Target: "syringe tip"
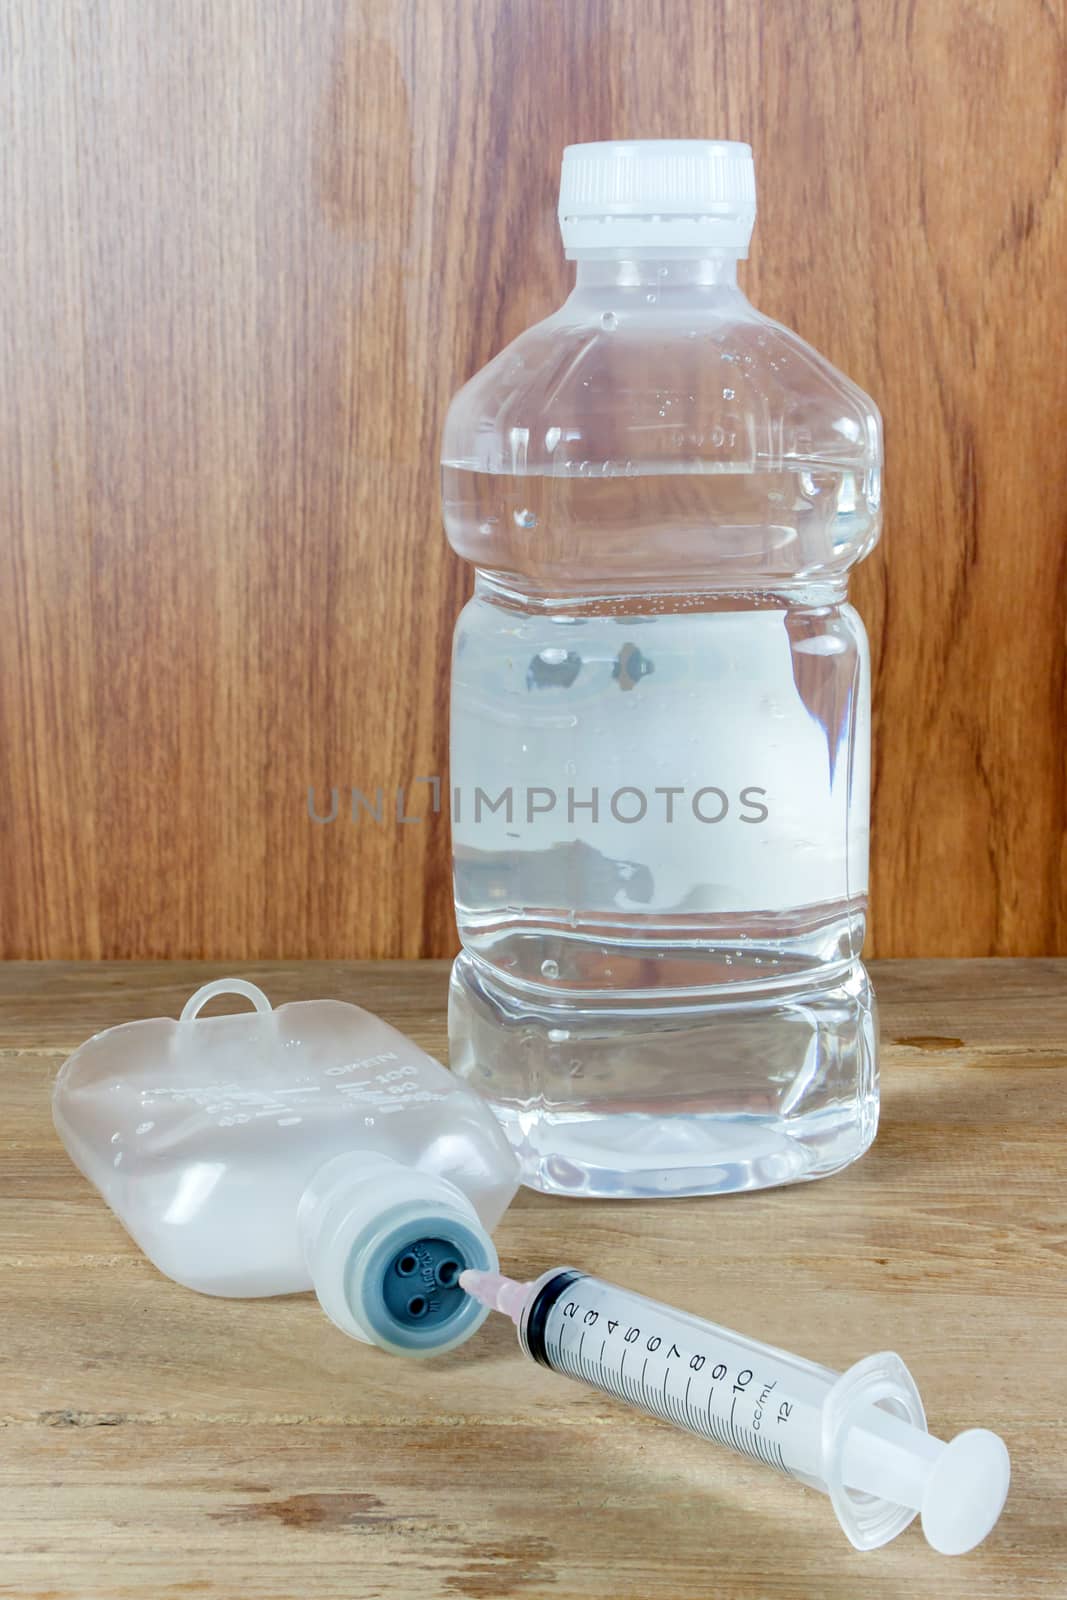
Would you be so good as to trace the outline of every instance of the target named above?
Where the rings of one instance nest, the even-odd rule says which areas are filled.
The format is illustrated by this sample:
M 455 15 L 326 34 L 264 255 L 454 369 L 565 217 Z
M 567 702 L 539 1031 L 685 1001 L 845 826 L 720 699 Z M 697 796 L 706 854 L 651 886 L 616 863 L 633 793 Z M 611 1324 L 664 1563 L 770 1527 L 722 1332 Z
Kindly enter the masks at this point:
M 498 1273 L 467 1268 L 459 1276 L 460 1287 L 469 1295 L 480 1303 L 506 1315 L 517 1325 L 529 1299 L 532 1286 L 508 1278 Z
M 928 1543 L 939 1552 L 948 1555 L 963 1554 L 978 1545 L 989 1533 L 998 1520 L 1007 1495 L 1010 1479 L 1010 1461 L 1007 1449 L 1000 1437 L 986 1429 L 972 1429 L 960 1434 L 946 1445 L 933 1467 L 923 1495 L 921 1511 L 922 1527 Z

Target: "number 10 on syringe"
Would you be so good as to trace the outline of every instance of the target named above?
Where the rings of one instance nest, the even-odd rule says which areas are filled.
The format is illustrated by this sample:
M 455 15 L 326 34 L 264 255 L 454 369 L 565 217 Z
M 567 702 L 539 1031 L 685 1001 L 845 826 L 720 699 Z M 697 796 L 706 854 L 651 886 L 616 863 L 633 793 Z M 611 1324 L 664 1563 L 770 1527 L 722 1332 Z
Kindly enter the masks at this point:
M 980 1542 L 996 1523 L 1007 1492 L 1010 1462 L 1003 1441 L 985 1429 L 971 1429 L 946 1444 L 928 1434 L 920 1396 L 903 1362 L 890 1352 L 868 1357 L 842 1374 L 570 1268 L 555 1268 L 526 1285 L 489 1273 L 465 1272 L 459 1280 L 470 1295 L 513 1318 L 524 1353 L 546 1367 L 586 1383 L 677 1426 L 761 1462 L 829 1495 L 845 1533 L 857 1548 L 870 1549 L 894 1539 L 920 1511 L 927 1540 L 942 1553 L 959 1554 Z

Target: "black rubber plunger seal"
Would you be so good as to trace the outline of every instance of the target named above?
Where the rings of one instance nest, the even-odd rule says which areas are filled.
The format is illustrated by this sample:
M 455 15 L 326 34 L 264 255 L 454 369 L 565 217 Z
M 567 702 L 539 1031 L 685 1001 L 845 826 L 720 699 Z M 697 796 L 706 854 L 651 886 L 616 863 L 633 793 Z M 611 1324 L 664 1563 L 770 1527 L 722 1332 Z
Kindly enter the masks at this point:
M 575 1270 L 567 1269 L 559 1273 L 540 1289 L 527 1314 L 524 1332 L 525 1348 L 532 1359 L 547 1367 L 551 1366 L 547 1356 L 545 1342 L 545 1330 L 549 1313 L 563 1293 L 572 1285 L 588 1275 Z

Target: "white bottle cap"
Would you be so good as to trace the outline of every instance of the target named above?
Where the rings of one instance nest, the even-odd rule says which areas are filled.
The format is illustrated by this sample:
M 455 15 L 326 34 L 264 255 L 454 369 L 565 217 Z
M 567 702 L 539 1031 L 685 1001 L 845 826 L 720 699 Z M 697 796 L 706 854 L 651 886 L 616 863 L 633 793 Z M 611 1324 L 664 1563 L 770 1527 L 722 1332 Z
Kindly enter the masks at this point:
M 755 173 L 750 145 L 736 142 L 691 140 L 598 142 L 568 146 L 563 157 L 558 215 L 567 256 L 599 252 L 639 251 L 711 248 L 745 256 L 756 216 Z

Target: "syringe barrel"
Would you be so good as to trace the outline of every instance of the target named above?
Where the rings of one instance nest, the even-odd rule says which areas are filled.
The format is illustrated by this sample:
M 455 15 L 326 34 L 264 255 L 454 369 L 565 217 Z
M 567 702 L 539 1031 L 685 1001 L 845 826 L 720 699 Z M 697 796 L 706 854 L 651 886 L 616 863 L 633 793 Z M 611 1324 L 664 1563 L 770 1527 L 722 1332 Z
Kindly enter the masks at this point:
M 860 1548 L 872 1548 L 896 1536 L 911 1521 L 922 1500 L 918 1488 L 942 1444 L 926 1438 L 921 1402 L 906 1369 L 896 1356 L 869 1357 L 841 1377 L 828 1368 L 573 1269 L 557 1267 L 528 1286 L 528 1299 L 519 1323 L 519 1340 L 530 1358 L 701 1437 L 774 1468 L 829 1495 L 847 1536 Z M 875 1459 L 858 1447 L 873 1408 L 875 1413 Z M 876 1488 L 879 1473 L 888 1486 L 910 1489 L 906 1498 L 887 1500 Z M 922 1439 L 914 1469 L 905 1459 L 908 1439 Z M 845 1476 L 859 1470 L 864 1481 Z
M 648 1298 L 572 1269 L 557 1269 L 538 1279 L 519 1326 L 520 1341 L 531 1358 L 689 1431 L 824 1490 L 821 1430 L 823 1406 L 838 1377 L 830 1370 Z

